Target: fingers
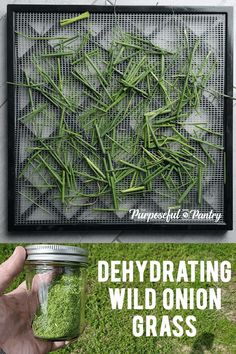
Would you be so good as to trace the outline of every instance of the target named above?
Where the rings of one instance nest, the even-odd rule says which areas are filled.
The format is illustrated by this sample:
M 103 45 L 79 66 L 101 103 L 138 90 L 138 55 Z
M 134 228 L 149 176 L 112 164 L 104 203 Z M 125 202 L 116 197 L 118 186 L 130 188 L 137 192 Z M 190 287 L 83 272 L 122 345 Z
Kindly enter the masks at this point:
M 19 294 L 24 293 L 27 291 L 26 283 L 25 281 L 21 283 L 17 288 L 12 291 L 7 294 L 9 295 L 15 295 Z
M 68 341 L 60 341 L 50 342 L 39 340 L 38 339 L 38 343 L 39 347 L 43 350 L 44 349 L 48 352 L 56 351 L 60 349 L 65 347 L 65 346 L 69 345 L 78 340 L 78 338 L 74 339 L 76 340 Z M 46 345 L 46 349 L 45 347 Z
M 51 351 L 55 351 L 59 349 L 63 348 L 72 344 L 78 341 L 78 338 L 68 341 L 62 341 L 58 342 L 56 341 L 51 343 L 52 347 L 51 346 Z
M 41 340 L 40 341 L 38 338 L 37 343 L 39 350 L 39 352 L 44 353 L 48 353 L 53 351 L 57 351 L 57 350 L 62 348 L 66 346 L 68 342 L 64 341 L 52 342 Z
M 78 341 L 78 338 L 79 337 L 75 338 L 69 341 L 66 341 L 66 345 L 70 345 Z
M 68 344 L 70 343 L 68 342 L 62 341 L 60 342 L 53 342 L 52 344 L 51 351 L 55 351 L 64 347 Z
M 24 248 L 20 246 L 17 246 L 15 250 L 11 257 L 6 261 L 0 265 L 0 293 L 4 291 L 10 284 L 12 281 L 23 269 L 26 256 L 26 252 Z

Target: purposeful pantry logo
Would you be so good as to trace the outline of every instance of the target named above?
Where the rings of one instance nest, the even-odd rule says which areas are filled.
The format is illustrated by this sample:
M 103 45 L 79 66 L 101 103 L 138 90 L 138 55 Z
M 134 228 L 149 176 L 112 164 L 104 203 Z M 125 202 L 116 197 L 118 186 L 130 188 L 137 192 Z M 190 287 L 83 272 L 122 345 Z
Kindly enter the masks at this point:
M 212 209 L 208 212 L 203 212 L 197 209 L 180 209 L 174 210 L 168 209 L 168 211 L 160 212 L 148 212 L 142 209 L 130 209 L 129 212 L 131 220 L 140 221 L 145 221 L 148 223 L 153 221 L 162 220 L 168 223 L 172 221 L 179 220 L 186 220 L 211 221 L 217 223 L 221 221 L 222 217 L 221 213 L 214 212 Z

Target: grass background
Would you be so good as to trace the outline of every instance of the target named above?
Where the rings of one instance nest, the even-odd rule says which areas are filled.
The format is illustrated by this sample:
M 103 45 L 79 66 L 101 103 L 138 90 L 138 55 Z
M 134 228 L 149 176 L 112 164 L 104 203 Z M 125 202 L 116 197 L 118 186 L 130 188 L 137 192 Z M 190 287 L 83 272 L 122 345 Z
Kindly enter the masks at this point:
M 88 270 L 88 296 L 86 308 L 87 325 L 83 334 L 77 342 L 57 352 L 61 354 L 75 353 L 88 354 L 133 354 L 178 353 L 201 354 L 206 353 L 223 354 L 236 354 L 236 244 L 83 244 L 79 246 L 89 249 L 90 263 Z M 138 311 L 132 310 L 112 311 L 110 307 L 108 288 L 117 286 L 117 284 L 97 283 L 97 260 L 117 260 L 171 260 L 176 264 L 181 260 L 228 260 L 232 262 L 233 273 L 232 282 L 221 285 L 223 294 L 222 310 L 218 311 L 207 310 L 165 311 L 159 307 L 152 311 Z M 141 315 L 150 314 L 160 316 L 167 313 L 171 318 L 178 313 L 184 317 L 191 314 L 197 317 L 197 337 L 191 338 L 184 336 L 180 338 L 169 337 L 143 337 L 137 338 L 132 335 L 132 317 L 137 314 Z M 213 285 L 209 283 L 179 284 L 172 283 L 164 285 L 160 283 L 152 284 L 147 282 L 137 283 L 137 276 L 132 284 L 123 284 L 119 286 L 139 287 L 141 294 L 146 286 L 155 287 L 159 292 L 167 286 L 173 288 L 182 286 L 207 288 Z M 0 246 L 0 263 L 11 254 L 15 247 L 12 243 Z M 24 278 L 23 272 L 15 281 L 10 288 L 16 287 Z

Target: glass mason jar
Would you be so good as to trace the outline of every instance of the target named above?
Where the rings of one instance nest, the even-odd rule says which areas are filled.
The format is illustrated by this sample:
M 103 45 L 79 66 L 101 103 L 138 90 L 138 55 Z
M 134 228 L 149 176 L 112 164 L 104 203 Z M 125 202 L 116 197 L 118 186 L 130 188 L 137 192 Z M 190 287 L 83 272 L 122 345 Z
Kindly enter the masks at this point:
M 27 255 L 25 266 L 27 288 L 29 291 L 29 304 L 32 315 L 32 329 L 35 337 L 45 340 L 53 341 L 64 340 L 70 340 L 78 337 L 82 332 L 84 327 L 86 270 L 88 262 L 87 251 L 78 247 L 59 245 L 32 245 L 26 247 Z

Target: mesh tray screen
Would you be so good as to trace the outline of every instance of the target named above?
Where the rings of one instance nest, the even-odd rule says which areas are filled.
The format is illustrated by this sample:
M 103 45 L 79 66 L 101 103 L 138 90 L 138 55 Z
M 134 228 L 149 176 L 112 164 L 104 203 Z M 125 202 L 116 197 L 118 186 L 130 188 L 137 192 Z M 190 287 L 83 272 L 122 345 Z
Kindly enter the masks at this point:
M 184 29 L 188 31 L 190 45 L 193 45 L 198 37 L 201 41 L 201 45 L 197 53 L 197 60 L 202 61 L 210 49 L 219 62 L 218 68 L 209 81 L 208 86 L 213 90 L 223 92 L 224 88 L 225 50 L 225 30 L 226 20 L 224 14 L 182 14 L 120 13 L 115 16 L 109 13 L 92 13 L 90 19 L 90 24 L 94 38 L 104 47 L 108 47 L 114 35 L 114 29 L 117 24 L 126 31 L 145 36 L 154 43 L 173 51 L 184 44 Z M 62 206 L 58 200 L 54 198 L 53 192 L 31 187 L 30 198 L 25 197 L 30 185 L 37 182 L 37 178 L 28 171 L 22 178 L 16 178 L 16 221 L 17 225 L 32 224 L 66 224 L 89 223 L 126 224 L 135 222 L 130 217 L 130 213 L 125 211 L 115 212 L 93 212 L 94 206 L 76 206 L 68 208 Z M 42 115 L 41 123 L 37 126 L 19 121 L 23 114 L 27 114 L 30 110 L 28 93 L 24 88 L 16 87 L 15 94 L 15 101 L 16 143 L 15 148 L 16 156 L 15 169 L 18 177 L 29 152 L 27 148 L 32 146 L 32 139 L 39 133 L 46 137 L 53 133 L 56 125 L 57 116 L 54 108 L 50 107 L 46 118 Z M 198 209 L 204 213 L 211 210 L 223 214 L 220 223 L 224 223 L 224 198 L 223 194 L 224 186 L 224 152 L 217 150 L 211 150 L 216 164 L 208 164 L 204 173 L 203 188 L 203 202 L 200 208 L 196 202 L 196 190 L 192 191 L 182 207 L 186 209 Z M 42 36 L 73 36 L 79 30 L 82 34 L 87 32 L 87 28 L 82 21 L 62 28 L 58 25 L 60 19 L 79 15 L 75 13 L 19 13 L 15 12 L 15 31 L 21 32 L 33 37 Z M 120 207 L 124 209 L 139 209 L 148 212 L 157 212 L 166 211 L 169 205 L 174 204 L 162 180 L 156 179 L 154 191 L 147 195 L 138 194 L 126 197 L 121 203 Z M 14 78 L 15 82 L 24 81 L 24 70 L 30 73 L 31 67 L 30 59 L 33 53 L 36 55 L 51 48 L 51 41 L 35 41 L 17 35 L 15 43 Z M 209 127 L 219 133 L 223 133 L 223 99 L 214 100 L 205 93 L 200 104 L 200 119 L 207 122 Z M 111 197 L 104 197 L 99 198 L 97 206 L 105 208 L 112 208 Z M 214 220 L 193 220 L 187 217 L 173 221 L 177 223 L 212 223 Z M 138 115 L 126 121 L 122 128 L 128 131 L 132 140 L 132 122 L 139 119 Z M 211 142 L 217 144 L 224 144 L 223 139 L 216 136 L 211 136 Z M 37 104 L 46 103 L 41 96 L 35 94 L 34 99 Z M 199 116 L 194 112 L 188 120 L 192 122 L 199 121 Z M 72 76 L 67 84 L 71 87 L 76 87 L 76 83 Z M 72 115 L 70 119 L 70 127 L 76 126 L 76 119 Z M 63 74 L 67 72 L 69 64 L 65 61 L 62 68 Z M 204 160 L 205 156 L 202 150 L 198 148 L 197 155 Z M 84 169 L 82 162 L 78 160 L 78 168 Z M 165 223 L 167 220 L 155 220 L 154 223 Z M 185 133 L 191 135 L 191 125 Z M 83 197 L 79 202 L 84 203 L 89 202 Z M 79 92 L 78 99 L 82 99 Z

